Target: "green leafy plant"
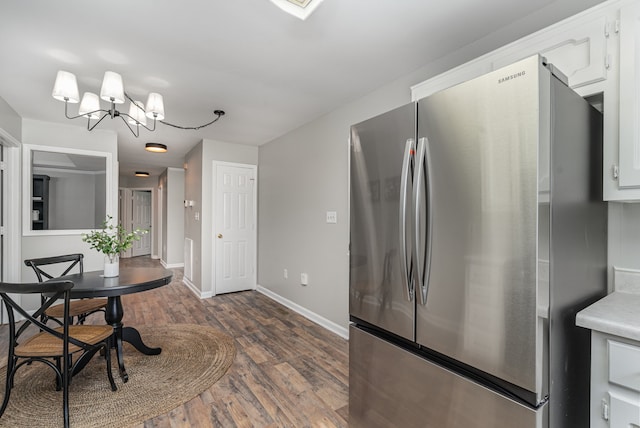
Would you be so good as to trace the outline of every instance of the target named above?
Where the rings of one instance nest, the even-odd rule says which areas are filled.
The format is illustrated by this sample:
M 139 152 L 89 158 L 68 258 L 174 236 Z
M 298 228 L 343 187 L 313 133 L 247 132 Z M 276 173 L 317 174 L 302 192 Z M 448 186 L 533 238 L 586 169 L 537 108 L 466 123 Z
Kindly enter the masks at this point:
M 111 262 L 115 261 L 115 256 L 128 249 L 132 246 L 134 241 L 140 240 L 142 235 L 148 233 L 148 230 L 137 229 L 131 232 L 126 231 L 121 224 L 113 225 L 111 216 L 107 216 L 107 219 L 103 222 L 101 230 L 95 230 L 89 233 L 82 234 L 82 241 L 90 244 L 90 248 L 98 251 L 108 256 Z

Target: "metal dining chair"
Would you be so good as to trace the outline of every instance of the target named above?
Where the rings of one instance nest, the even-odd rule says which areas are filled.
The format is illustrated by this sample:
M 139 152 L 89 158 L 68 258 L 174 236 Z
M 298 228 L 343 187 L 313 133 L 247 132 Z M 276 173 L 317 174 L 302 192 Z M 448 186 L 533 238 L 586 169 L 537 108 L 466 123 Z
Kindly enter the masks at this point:
M 70 291 L 74 284 L 70 281 L 54 281 L 42 283 L 0 283 L 0 296 L 6 308 L 9 325 L 8 352 L 4 399 L 0 408 L 0 418 L 8 406 L 11 391 L 14 386 L 16 372 L 20 367 L 40 362 L 54 370 L 56 377 L 56 390 L 63 390 L 63 415 L 65 428 L 69 426 L 69 385 L 74 371 L 79 370 L 99 351 L 103 352 L 106 361 L 108 380 L 113 391 L 117 390 L 112 374 L 110 353 L 113 328 L 107 325 L 70 325 Z M 62 326 L 52 328 L 41 321 L 41 316 L 59 299 L 63 299 Z M 14 300 L 14 295 L 41 294 L 45 295 L 43 305 L 32 314 Z M 15 313 L 25 319 L 18 328 Z M 36 329 L 27 329 L 33 325 Z
M 79 273 L 83 273 L 83 255 L 82 253 L 64 255 L 40 258 L 28 259 L 24 261 L 25 265 L 31 267 L 34 271 L 39 282 L 41 282 L 60 277 L 68 274 L 77 266 Z M 108 299 L 92 298 L 71 301 L 69 312 L 69 316 L 76 319 L 76 324 L 84 324 L 86 317 L 93 313 L 100 311 L 104 312 Z M 63 305 L 54 305 L 44 313 L 45 320 L 51 318 L 59 322 L 63 315 Z M 57 274 L 53 273 L 56 268 L 59 273 Z M 43 270 L 47 267 L 47 271 Z

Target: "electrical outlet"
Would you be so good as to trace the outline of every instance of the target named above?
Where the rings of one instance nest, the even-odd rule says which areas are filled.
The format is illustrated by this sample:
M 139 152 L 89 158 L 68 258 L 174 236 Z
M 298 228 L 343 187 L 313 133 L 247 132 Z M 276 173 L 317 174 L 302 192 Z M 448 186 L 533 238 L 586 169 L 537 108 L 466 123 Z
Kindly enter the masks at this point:
M 284 279 L 288 279 L 288 269 L 285 268 L 283 271 L 283 277 Z

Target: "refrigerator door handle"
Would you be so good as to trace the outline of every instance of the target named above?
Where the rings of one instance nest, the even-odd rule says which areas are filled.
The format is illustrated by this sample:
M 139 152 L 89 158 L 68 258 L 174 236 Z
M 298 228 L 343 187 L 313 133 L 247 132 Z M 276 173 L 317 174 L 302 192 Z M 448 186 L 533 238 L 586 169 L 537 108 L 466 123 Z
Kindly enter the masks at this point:
M 429 140 L 425 137 L 418 139 L 417 153 L 415 163 L 416 163 L 413 192 L 414 226 L 414 239 L 413 252 L 415 256 L 415 263 L 417 275 L 417 283 L 419 288 L 420 302 L 422 305 L 426 305 L 429 284 L 431 253 L 432 231 L 432 206 L 431 201 L 432 197 L 430 171 Z M 423 236 L 421 233 L 421 214 L 422 196 L 423 192 L 426 193 L 426 229 Z
M 407 228 L 406 216 L 407 210 L 407 193 L 409 186 L 409 181 L 412 170 L 412 159 L 415 154 L 415 140 L 411 138 L 406 141 L 402 167 L 400 188 L 399 225 L 399 229 L 400 241 L 399 245 L 400 251 L 400 261 L 402 264 L 401 275 L 404 286 L 405 296 L 408 301 L 413 301 L 415 291 L 413 283 L 411 280 L 411 256 L 407 256 L 406 228 Z

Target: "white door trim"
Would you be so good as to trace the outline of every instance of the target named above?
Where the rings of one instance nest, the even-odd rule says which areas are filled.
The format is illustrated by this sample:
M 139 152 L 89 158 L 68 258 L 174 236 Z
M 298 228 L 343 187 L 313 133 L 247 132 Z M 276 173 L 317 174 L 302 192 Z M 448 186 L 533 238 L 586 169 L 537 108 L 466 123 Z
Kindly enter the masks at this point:
M 21 255 L 21 218 L 20 211 L 22 207 L 22 203 L 15 203 L 22 200 L 20 180 L 21 167 L 21 142 L 16 139 L 7 132 L 0 128 L 0 144 L 5 145 L 5 159 L 4 161 L 7 166 L 4 185 L 4 194 L 5 200 L 4 209 L 5 227 L 6 231 L 4 237 L 5 241 L 4 280 L 10 282 L 21 282 L 21 268 L 22 264 Z
M 212 245 L 212 257 L 211 261 L 213 269 L 211 277 L 213 285 L 212 290 L 212 295 L 217 295 L 216 282 L 216 238 L 215 228 L 218 220 L 215 218 L 216 208 L 217 171 L 219 166 L 236 167 L 251 169 L 254 175 L 253 213 L 254 222 L 253 235 L 252 237 L 255 244 L 253 251 L 253 264 L 252 269 L 254 273 L 254 277 L 255 281 L 254 290 L 257 285 L 257 206 L 258 184 L 257 165 L 213 160 L 212 163 L 212 202 L 211 211 L 213 219 L 211 226 L 214 233 L 209 234 Z

